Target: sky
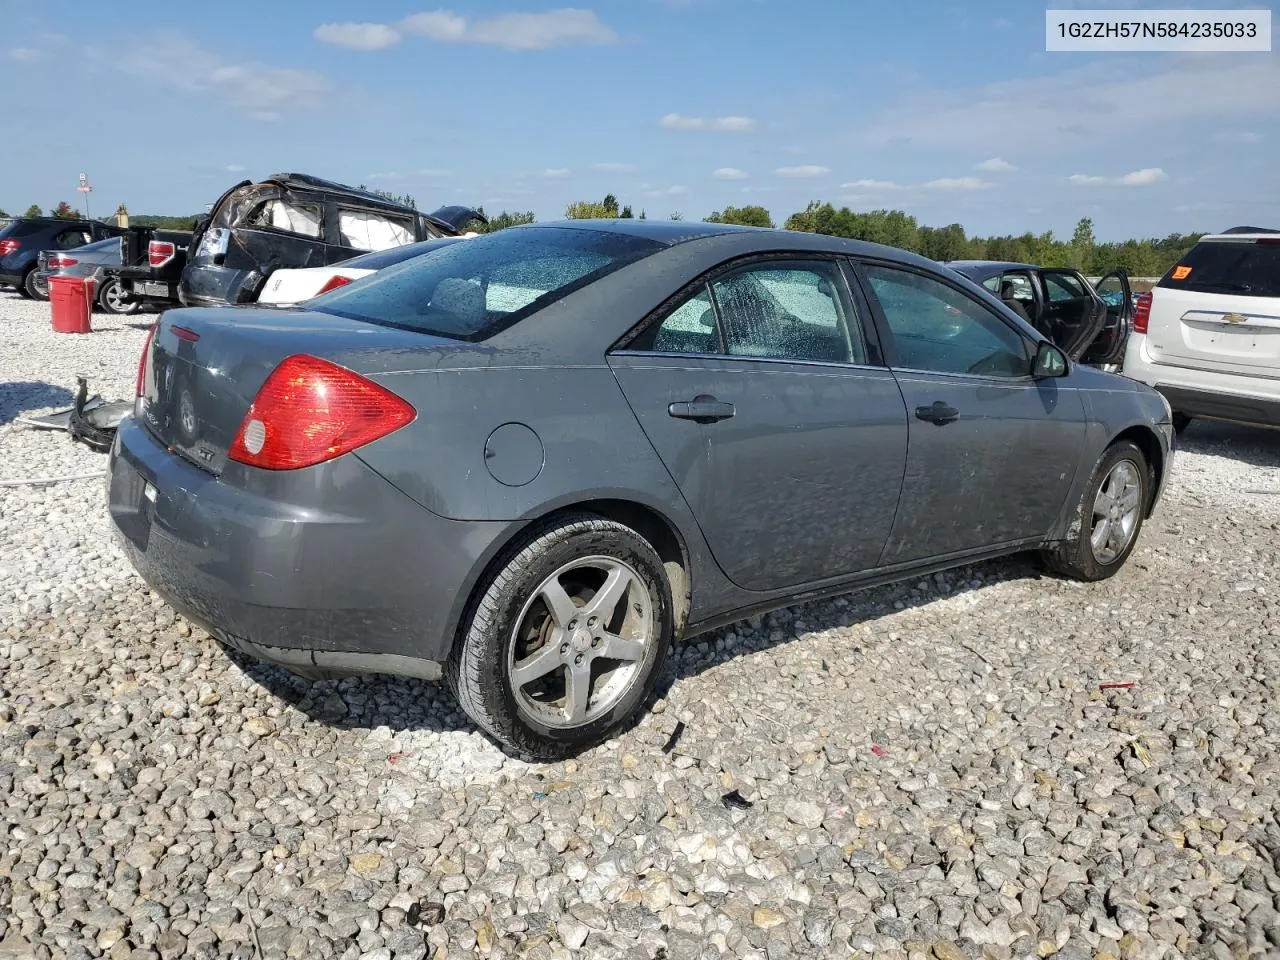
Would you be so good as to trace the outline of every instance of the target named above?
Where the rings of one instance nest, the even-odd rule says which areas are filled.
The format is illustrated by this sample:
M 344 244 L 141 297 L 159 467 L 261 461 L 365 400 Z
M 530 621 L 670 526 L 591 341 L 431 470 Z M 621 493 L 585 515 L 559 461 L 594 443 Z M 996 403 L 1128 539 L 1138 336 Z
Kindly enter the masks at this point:
M 454 203 L 535 212 L 539 220 L 559 219 L 569 201 L 614 195 L 637 211 L 696 219 L 729 205 L 763 204 L 779 223 L 813 199 L 864 210 L 902 208 L 930 226 L 961 222 L 971 234 L 1070 233 L 1079 217 L 1092 217 L 1099 240 L 1154 236 L 1247 224 L 1280 227 L 1280 53 L 1045 53 L 1044 6 L 1025 1 L 869 3 L 862 0 L 576 0 L 548 0 L 455 0 L 447 8 L 402 0 L 183 3 L 155 0 L 89 4 L 79 0 L 0 0 L 0 60 L 5 78 L 0 210 L 83 202 L 76 178 L 90 176 L 90 212 L 194 214 L 239 180 L 290 170 L 412 195 L 421 210 Z M 1198 9 L 1249 5 L 1198 1 Z M 1114 6 L 1105 0 L 1086 0 L 1077 7 Z

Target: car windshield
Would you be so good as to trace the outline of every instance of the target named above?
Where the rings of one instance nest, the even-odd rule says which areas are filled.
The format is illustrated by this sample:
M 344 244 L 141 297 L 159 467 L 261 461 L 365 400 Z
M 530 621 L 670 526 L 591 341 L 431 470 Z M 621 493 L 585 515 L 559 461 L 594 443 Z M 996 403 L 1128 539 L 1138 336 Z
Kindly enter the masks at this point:
M 313 300 L 306 306 L 322 312 L 462 340 L 482 340 L 531 314 L 563 295 L 660 249 L 662 245 L 650 239 L 597 230 L 555 227 L 518 227 L 451 245 L 425 257 L 415 258 Z
M 1208 293 L 1268 297 L 1280 297 L 1280 240 L 1257 241 L 1214 241 L 1197 243 L 1157 284 L 1161 287 L 1180 288 Z
M 444 238 L 435 240 L 414 243 L 381 251 L 361 255 L 342 262 L 341 267 L 380 270 L 441 248 L 463 238 Z

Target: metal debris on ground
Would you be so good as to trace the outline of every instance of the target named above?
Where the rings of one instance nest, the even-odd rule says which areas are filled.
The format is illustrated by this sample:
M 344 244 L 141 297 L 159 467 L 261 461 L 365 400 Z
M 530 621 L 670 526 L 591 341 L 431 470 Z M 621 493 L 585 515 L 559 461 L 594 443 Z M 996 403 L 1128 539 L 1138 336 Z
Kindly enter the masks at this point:
M 735 789 L 722 795 L 722 802 L 726 807 L 743 810 L 751 809 L 754 805 L 753 802 L 743 797 L 739 790 Z
M 132 412 L 134 402 L 125 400 L 111 402 L 105 401 L 99 394 L 89 398 L 86 378 L 77 377 L 78 388 L 74 406 L 44 416 L 15 418 L 15 422 L 37 429 L 56 430 L 69 433 L 74 438 L 97 452 L 108 452 L 113 442 L 115 433 L 121 421 Z
M 682 735 L 686 726 L 683 721 L 679 721 L 662 749 L 664 755 L 672 752 Z

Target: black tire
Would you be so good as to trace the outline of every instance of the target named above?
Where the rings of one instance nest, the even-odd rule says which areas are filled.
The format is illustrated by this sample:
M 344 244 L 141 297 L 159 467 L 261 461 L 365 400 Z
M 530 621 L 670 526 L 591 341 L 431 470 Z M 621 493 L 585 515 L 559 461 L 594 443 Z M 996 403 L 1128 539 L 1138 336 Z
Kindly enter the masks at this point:
M 506 553 L 487 583 L 481 583 L 466 616 L 445 673 L 459 703 L 468 716 L 508 752 L 525 760 L 544 761 L 563 759 L 607 739 L 641 707 L 652 691 L 671 645 L 674 630 L 671 591 L 661 559 L 651 545 L 633 529 L 599 516 L 585 513 L 566 516 L 530 532 Z M 543 584 L 569 562 L 597 556 L 624 564 L 640 578 L 630 590 L 647 589 L 649 613 L 647 624 L 652 638 L 615 703 L 605 712 L 577 726 L 557 726 L 544 724 L 513 690 L 508 655 L 515 643 L 522 611 L 526 625 L 541 601 L 532 599 Z M 567 681 L 567 673 L 555 675 Z
M 97 297 L 97 305 L 102 312 L 112 315 L 132 315 L 139 310 L 140 304 L 136 301 L 132 301 L 125 305 L 123 309 L 116 309 L 107 298 L 112 289 L 120 287 L 119 280 L 111 279 L 100 285 Z
M 1107 449 L 1098 463 L 1078 505 L 1077 520 L 1068 539 L 1041 552 L 1042 560 L 1051 571 L 1072 579 L 1088 582 L 1104 581 L 1119 571 L 1137 544 L 1150 502 L 1152 485 L 1150 465 L 1139 447 L 1128 441 L 1119 441 Z M 1091 538 L 1094 528 L 1094 507 L 1103 484 L 1119 464 L 1127 460 L 1135 466 L 1139 485 L 1136 522 L 1126 546 L 1111 559 L 1103 561 L 1095 554 Z
M 1172 416 L 1172 424 L 1177 435 L 1182 435 L 1191 423 L 1193 418 L 1183 413 L 1178 412 L 1174 412 Z
M 45 301 L 49 299 L 47 284 L 44 289 L 41 289 L 36 280 L 37 270 L 33 267 L 24 275 L 22 289 L 27 298 Z
M 30 287 L 34 282 L 35 267 L 31 267 L 25 274 L 15 288 L 19 295 L 27 299 L 35 299 L 35 294 L 31 292 Z

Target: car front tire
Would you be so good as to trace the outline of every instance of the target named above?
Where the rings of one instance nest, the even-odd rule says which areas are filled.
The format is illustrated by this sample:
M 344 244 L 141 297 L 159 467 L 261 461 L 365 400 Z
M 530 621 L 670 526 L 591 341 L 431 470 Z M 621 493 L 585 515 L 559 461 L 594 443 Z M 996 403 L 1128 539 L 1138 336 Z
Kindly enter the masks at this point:
M 1041 554 L 1046 566 L 1055 573 L 1078 580 L 1092 582 L 1108 579 L 1119 571 L 1136 545 L 1150 501 L 1152 482 L 1150 465 L 1139 447 L 1130 441 L 1119 441 L 1108 448 L 1098 463 L 1078 507 L 1077 520 L 1068 539 Z
M 611 737 L 641 706 L 652 691 L 671 645 L 674 631 L 670 585 L 657 552 L 641 535 L 624 525 L 590 514 L 575 514 L 536 529 L 516 544 L 473 602 L 446 673 L 458 701 L 469 717 L 511 754 L 527 760 L 544 761 L 562 759 Z
M 139 311 L 140 305 L 137 301 L 122 302 L 119 295 L 121 290 L 119 280 L 108 280 L 101 288 L 97 298 L 100 309 L 105 313 L 113 315 L 131 315 Z

